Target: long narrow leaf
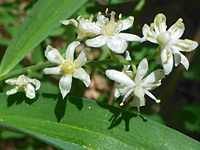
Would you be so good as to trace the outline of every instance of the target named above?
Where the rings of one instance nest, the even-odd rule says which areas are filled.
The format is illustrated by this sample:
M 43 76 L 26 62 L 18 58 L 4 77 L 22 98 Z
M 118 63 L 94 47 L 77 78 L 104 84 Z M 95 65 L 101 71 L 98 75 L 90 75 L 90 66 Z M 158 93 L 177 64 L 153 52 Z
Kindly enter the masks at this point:
M 61 24 L 60 21 L 69 17 L 83 5 L 87 0 L 39 0 L 35 5 L 30 13 L 20 27 L 7 49 L 3 58 L 0 68 L 0 75 L 3 75 L 7 73 L 19 62 L 33 49 L 45 38 L 57 27 Z
M 68 143 L 72 143 L 88 149 L 111 149 L 120 150 L 124 149 L 128 150 L 139 149 L 173 149 L 177 150 L 182 149 L 199 149 L 200 143 L 174 130 L 152 121 L 148 119 L 144 119 L 134 114 L 115 107 L 104 104 L 98 103 L 94 101 L 85 99 L 70 97 L 69 96 L 63 100 L 60 96 L 49 94 L 39 94 L 35 100 L 30 100 L 25 97 L 23 92 L 18 94 L 11 96 L 7 96 L 4 94 L 0 94 L 0 127 L 7 129 L 25 133 L 31 136 L 39 139 L 61 149 L 70 149 L 67 145 Z M 51 138 L 56 140 L 50 140 Z M 58 140 L 62 142 L 57 142 Z

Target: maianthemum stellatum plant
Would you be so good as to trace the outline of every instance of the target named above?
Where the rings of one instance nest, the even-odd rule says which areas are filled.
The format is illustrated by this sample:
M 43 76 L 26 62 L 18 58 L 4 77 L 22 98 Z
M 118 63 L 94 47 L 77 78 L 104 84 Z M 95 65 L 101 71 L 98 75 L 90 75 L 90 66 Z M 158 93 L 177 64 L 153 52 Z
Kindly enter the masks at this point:
M 197 42 L 187 39 L 180 39 L 185 29 L 184 23 L 182 18 L 178 19 L 172 26 L 167 29 L 165 14 L 160 13 L 155 16 L 154 21 L 149 27 L 146 23 L 142 29 L 143 37 L 140 37 L 134 34 L 126 33 L 126 30 L 132 27 L 134 23 L 134 17 L 132 16 L 122 20 L 122 13 L 117 17 L 116 12 L 106 9 L 105 13 L 99 12 L 95 18 L 92 14 L 88 20 L 81 16 L 76 19 L 63 20 L 60 22 L 64 25 L 73 24 L 77 31 L 77 39 L 68 45 L 68 46 L 63 56 L 57 49 L 49 45 L 47 47 L 44 53 L 49 62 L 35 66 L 32 70 L 43 69 L 44 73 L 50 75 L 56 75 L 60 77 L 59 82 L 59 87 L 63 103 L 65 99 L 70 99 L 67 95 L 70 91 L 73 78 L 80 79 L 86 87 L 89 87 L 91 81 L 90 76 L 84 69 L 86 66 L 96 67 L 103 71 L 108 79 L 115 81 L 117 84 L 114 94 L 114 98 L 123 97 L 120 106 L 129 104 L 137 108 L 139 115 L 141 106 L 145 106 L 146 101 L 145 94 L 157 103 L 161 101 L 154 96 L 150 91 L 160 86 L 161 86 L 161 81 L 171 73 L 174 65 L 177 66 L 181 63 L 185 67 L 186 71 L 189 67 L 189 60 L 180 52 L 189 52 L 197 48 L 198 44 Z M 19 74 L 19 77 L 5 80 L 7 84 L 13 85 L 13 89 L 6 92 L 6 95 L 12 95 L 17 93 L 20 89 L 24 90 L 26 97 L 33 100 L 37 98 L 35 91 L 40 89 L 40 80 L 23 75 L 25 74 L 20 75 L 20 72 L 14 72 L 13 76 Z M 154 54 L 138 61 L 132 60 L 128 50 L 127 51 L 128 42 L 139 42 L 143 43 L 145 41 L 155 43 L 158 47 Z M 37 134 L 31 132 L 38 132 L 25 127 L 21 127 L 17 122 L 14 128 L 10 127 L 11 130 L 16 130 L 20 132 L 20 127 L 25 134 L 33 135 L 33 136 L 51 144 L 56 147 L 63 149 L 68 149 L 65 147 L 71 146 L 66 143 L 64 138 L 55 136 L 50 140 L 49 134 L 42 131 Z M 109 51 L 111 56 L 109 59 L 98 61 L 87 61 L 87 55 L 91 52 L 93 47 L 101 47 L 107 45 Z M 86 138 L 89 142 L 83 143 L 67 138 L 66 142 L 72 143 L 90 149 L 96 149 L 95 144 L 90 144 L 91 141 Z M 155 63 L 161 64 L 161 68 L 147 74 L 149 66 L 148 64 L 148 60 L 155 60 Z M 105 69 L 105 65 L 113 64 L 123 65 L 123 70 Z M 77 46 L 81 44 L 80 41 L 84 44 L 84 48 L 75 60 L 74 55 Z M 8 78 L 7 74 L 9 69 L 4 69 L 5 64 L 3 64 L 1 77 L 4 79 Z M 70 132 L 75 129 L 66 124 L 67 131 Z M 9 128 L 9 125 L 2 124 L 2 128 Z M 129 149 L 130 143 L 129 143 L 124 145 Z M 26 71 L 30 71 L 33 68 L 29 67 Z M 65 128 L 60 125 L 54 125 L 57 127 Z M 41 99 L 47 100 L 44 95 Z M 85 132 L 92 132 L 85 129 Z M 90 111 L 91 106 L 87 107 Z M 123 112 L 122 116 L 127 113 Z M 124 118 L 125 121 L 127 116 L 121 118 Z M 87 133 L 86 136 L 91 137 Z M 62 143 L 57 145 L 54 143 L 58 143 Z M 47 103 L 48 109 L 50 107 Z M 133 99 L 129 101 L 131 97 Z M 127 115 L 131 115 L 128 112 Z M 120 149 L 120 144 L 118 148 Z

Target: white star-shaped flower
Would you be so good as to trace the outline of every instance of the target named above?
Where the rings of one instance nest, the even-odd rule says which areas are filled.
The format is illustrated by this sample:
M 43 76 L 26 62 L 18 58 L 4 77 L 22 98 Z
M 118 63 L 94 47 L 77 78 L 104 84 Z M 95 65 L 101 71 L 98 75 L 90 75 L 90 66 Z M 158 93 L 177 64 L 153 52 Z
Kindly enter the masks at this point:
M 91 17 L 90 17 L 88 21 L 88 19 L 84 19 L 84 17 L 83 16 L 79 16 L 77 19 L 77 22 L 75 19 L 65 20 L 61 21 L 62 24 L 67 25 L 71 24 L 75 26 L 76 28 L 77 26 L 77 31 L 78 35 L 77 39 L 80 40 L 82 40 L 88 37 L 93 37 L 99 34 L 100 30 L 101 29 L 97 26 L 96 26 L 95 22 L 92 22 L 93 18 L 93 15 L 91 15 Z
M 166 18 L 163 14 L 159 14 L 155 16 L 154 23 L 150 24 L 150 28 L 146 23 L 143 27 L 142 30 L 144 37 L 144 39 L 150 41 L 150 42 L 159 44 L 159 45 L 161 49 L 161 54 L 158 58 L 157 61 L 158 63 L 162 63 L 165 73 L 167 76 L 172 70 L 173 66 L 173 60 L 174 62 L 175 62 L 175 66 L 178 66 L 181 62 L 187 70 L 189 67 L 189 63 L 187 58 L 182 54 L 181 53 L 182 51 L 189 52 L 195 49 L 198 45 L 198 43 L 194 41 L 187 39 L 183 40 L 179 39 L 182 35 L 184 33 L 185 27 L 183 23 L 183 19 L 182 18 L 178 19 L 176 23 L 171 26 L 168 30 L 166 30 L 167 26 L 166 25 Z M 174 61 L 173 59 L 173 55 L 174 57 Z
M 137 107 L 139 112 L 140 106 L 145 106 L 145 94 L 146 94 L 150 97 L 157 102 L 160 102 L 160 100 L 156 99 L 157 98 L 148 91 L 152 90 L 161 85 L 161 81 L 165 76 L 163 70 L 159 69 L 151 73 L 145 78 L 144 77 L 148 70 L 148 62 L 146 58 L 139 63 L 135 77 L 129 75 L 124 72 L 122 72 L 114 70 L 107 70 L 106 72 L 106 76 L 110 79 L 115 81 L 119 83 L 119 85 L 117 85 L 117 89 L 119 93 L 118 97 L 119 95 L 124 96 L 122 104 L 128 97 L 134 96 L 133 102 L 129 103 L 133 106 Z
M 40 87 L 40 81 L 36 79 L 31 79 L 28 77 L 24 75 L 21 75 L 17 78 L 9 79 L 5 81 L 8 84 L 13 85 L 17 85 L 14 88 L 6 92 L 6 95 L 12 95 L 16 93 L 21 89 L 24 88 L 25 93 L 28 98 L 33 99 L 35 96 L 35 91 L 39 89 Z M 33 86 L 34 84 L 35 86 L 35 87 Z
M 99 32 L 97 33 L 100 35 L 92 39 L 88 39 L 86 42 L 87 45 L 93 47 L 100 47 L 106 44 L 110 49 L 116 53 L 122 53 L 126 50 L 127 46 L 127 42 L 125 41 L 141 41 L 141 38 L 138 36 L 133 34 L 123 33 L 119 33 L 122 31 L 126 30 L 132 26 L 134 21 L 134 17 L 131 16 L 124 20 L 118 20 L 117 23 L 115 19 L 115 14 L 116 14 L 113 10 L 110 15 L 110 19 L 106 17 L 100 13 L 98 14 L 97 19 L 96 25 L 99 29 L 95 31 Z M 121 18 L 121 15 L 119 15 L 119 19 Z M 93 29 L 95 30 L 96 27 Z M 107 15 L 107 10 L 106 13 Z
M 91 49 L 87 48 L 83 49 L 76 60 L 74 62 L 74 54 L 75 48 L 81 43 L 79 42 L 72 42 L 68 47 L 66 51 L 66 58 L 64 59 L 60 54 L 58 50 L 48 45 L 45 51 L 45 55 L 50 62 L 55 63 L 60 65 L 58 67 L 46 68 L 44 69 L 44 73 L 47 74 L 62 75 L 62 76 L 59 82 L 59 87 L 63 98 L 70 92 L 72 80 L 72 77 L 80 79 L 85 85 L 87 88 L 90 84 L 90 78 L 89 76 L 82 67 L 85 63 L 87 60 L 87 56 L 90 50 Z

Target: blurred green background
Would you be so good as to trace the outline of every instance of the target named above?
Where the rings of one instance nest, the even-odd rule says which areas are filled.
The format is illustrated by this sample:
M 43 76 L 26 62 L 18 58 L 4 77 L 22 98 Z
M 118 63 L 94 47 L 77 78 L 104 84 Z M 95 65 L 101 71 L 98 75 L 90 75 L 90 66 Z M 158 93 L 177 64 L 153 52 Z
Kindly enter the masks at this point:
M 147 100 L 146 106 L 141 108 L 142 115 L 160 123 L 164 124 L 193 138 L 200 141 L 200 71 L 200 52 L 198 47 L 195 51 L 186 54 L 190 62 L 190 69 L 187 71 L 181 66 L 174 68 L 173 72 L 163 80 L 163 84 L 157 89 L 153 91 L 153 94 L 160 98 L 163 101 L 159 104 L 155 104 L 150 98 L 146 98 Z M 186 29 L 181 39 L 191 39 L 200 42 L 200 16 L 198 13 L 200 6 L 200 0 L 194 0 L 187 1 L 179 0 L 141 0 L 91 0 L 70 18 L 77 18 L 77 16 L 81 15 L 88 19 L 91 13 L 92 14 L 96 15 L 99 11 L 104 12 L 107 7 L 110 11 L 114 10 L 118 14 L 122 13 L 124 19 L 125 18 L 131 15 L 135 17 L 135 21 L 133 27 L 127 31 L 138 35 L 142 38 L 142 27 L 145 23 L 149 25 L 153 20 L 156 14 L 163 13 L 167 16 L 167 26 L 170 27 L 179 17 L 183 18 Z M 7 47 L 21 24 L 37 0 L 0 0 L 0 60 L 1 60 Z M 114 105 L 118 107 L 121 100 L 120 98 L 113 102 L 113 93 L 115 84 L 107 79 L 103 73 L 93 68 L 87 67 L 87 71 L 91 74 L 92 81 L 90 87 L 86 89 L 81 81 L 74 79 L 70 95 L 82 97 Z M 68 44 L 76 39 L 76 30 L 72 25 L 66 26 L 61 26 L 53 32 L 39 45 L 18 64 L 13 70 L 40 63 L 45 62 L 44 51 L 47 45 L 49 44 L 58 49 L 63 53 L 65 50 Z M 0 130 L 0 149 L 5 150 L 12 150 L 16 149 L 25 150 L 31 150 L 35 149 L 42 150 L 44 149 L 51 150 L 55 149 L 43 143 L 23 135 Z M 53 76 L 47 76 L 40 70 L 30 75 L 41 80 L 42 85 L 39 91 L 45 93 L 50 93 L 59 94 L 58 83 L 59 77 Z M 130 51 L 133 60 L 138 60 L 151 54 L 156 50 L 157 45 L 147 42 L 141 43 L 133 42 L 129 44 L 128 50 Z M 88 59 L 91 60 L 105 59 L 107 55 L 100 49 L 95 48 L 89 54 Z M 153 60 L 149 62 L 150 68 L 149 72 L 150 72 L 159 67 Z M 0 91 L 4 92 L 11 87 L 1 82 L 0 85 Z M 106 66 L 109 68 L 114 68 L 120 70 L 121 66 L 113 65 L 115 66 Z M 125 107 L 123 108 L 136 112 L 136 108 Z M 78 93 L 76 89 L 80 89 Z M 106 47 L 101 48 L 106 50 Z M 138 6 L 138 9 L 134 9 Z

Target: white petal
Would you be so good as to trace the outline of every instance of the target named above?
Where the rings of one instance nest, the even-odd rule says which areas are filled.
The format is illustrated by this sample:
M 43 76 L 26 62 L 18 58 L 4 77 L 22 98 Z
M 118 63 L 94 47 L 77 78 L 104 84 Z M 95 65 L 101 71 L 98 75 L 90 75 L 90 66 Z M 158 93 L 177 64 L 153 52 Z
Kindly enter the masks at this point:
M 167 75 L 172 71 L 173 65 L 173 56 L 169 56 L 171 57 L 168 57 L 167 61 L 162 63 L 165 74 L 166 75 Z
M 136 76 L 134 81 L 137 83 L 139 83 L 143 78 L 146 73 L 147 73 L 148 69 L 148 62 L 146 58 L 144 58 L 139 64 L 137 69 Z
M 125 101 L 132 93 L 134 89 L 133 88 L 129 90 L 125 95 L 122 101 Z
M 66 95 L 70 92 L 72 80 L 72 75 L 71 74 L 67 74 L 67 75 L 61 77 L 60 82 L 59 80 L 59 85 L 60 91 L 62 95 L 63 99 L 64 99 Z
M 88 46 L 95 47 L 100 47 L 106 44 L 107 40 L 107 37 L 103 35 L 99 36 L 98 36 L 92 39 L 88 39 L 86 42 L 87 47 Z
M 75 48 L 81 43 L 79 42 L 75 41 L 70 44 L 69 45 L 66 51 L 66 60 L 73 61 L 74 59 L 74 54 Z
M 141 42 L 141 38 L 138 36 L 133 34 L 125 33 L 118 33 L 118 35 L 117 33 L 115 37 L 120 38 L 126 41 L 136 41 Z
M 80 68 L 77 69 L 76 68 L 73 74 L 73 77 L 76 78 L 77 78 L 84 82 L 84 83 L 86 87 L 89 87 L 91 80 L 90 81 L 90 76 L 86 73 L 84 69 Z
M 64 60 L 62 56 L 60 54 L 58 50 L 54 48 L 49 45 L 48 45 L 45 51 L 45 55 L 50 62 L 58 64 L 62 64 L 62 63 Z
M 161 61 L 162 63 L 166 63 L 168 58 L 168 53 L 167 49 L 163 49 L 161 52 L 160 58 L 161 56 Z
M 180 40 L 174 40 L 170 47 L 174 50 L 184 51 L 185 52 L 189 52 L 197 48 L 198 44 L 196 41 L 192 41 L 187 39 L 186 40 L 182 40 L 178 39 Z M 187 42 L 188 41 L 190 42 Z
M 6 92 L 6 95 L 12 95 L 16 93 L 17 93 L 17 88 L 14 88 Z
M 96 34 L 96 35 L 101 33 L 101 28 L 94 23 L 89 22 L 84 20 L 85 21 L 80 21 L 80 26 L 82 30 L 89 33 L 93 33 Z
M 145 94 L 146 94 L 151 98 L 156 101 L 157 100 L 155 96 L 147 90 L 145 90 Z
M 169 28 L 167 32 L 170 32 L 171 34 L 171 38 L 174 39 L 178 39 L 183 35 L 185 28 L 184 24 L 182 23 L 179 25 L 176 23 L 174 24 Z
M 174 59 L 175 63 L 175 66 L 178 66 L 181 62 L 183 64 L 186 70 L 188 70 L 189 66 L 189 62 L 187 58 L 182 54 L 180 52 L 176 52 L 175 54 L 174 52 L 174 57 L 175 61 Z
M 36 90 L 38 90 L 40 88 L 41 84 L 39 80 L 35 79 L 29 79 L 29 82 L 35 85 L 36 86 Z
M 161 33 L 166 32 L 166 19 L 165 15 L 160 13 L 161 14 L 157 14 L 154 20 L 154 28 L 157 35 Z
M 117 88 L 115 88 L 114 94 L 114 98 L 117 99 L 120 95 L 120 94 Z
M 127 46 L 127 42 L 123 39 L 121 39 L 116 36 L 112 36 L 108 38 L 107 45 L 113 52 L 118 53 L 122 53 L 126 50 Z
M 74 62 L 76 68 L 78 68 L 84 65 L 87 60 L 87 56 L 90 50 L 89 48 L 86 48 L 82 50 L 78 57 Z
M 67 25 L 71 24 L 75 26 L 76 28 L 78 26 L 78 22 L 76 20 L 72 19 L 68 20 L 62 20 L 61 23 L 65 25 Z
M 146 24 L 145 24 L 142 29 L 142 31 L 144 38 L 148 40 L 153 43 L 157 43 L 156 39 L 156 35 L 157 36 L 155 32 L 150 30 L 150 27 Z
M 165 77 L 164 71 L 161 69 L 156 69 L 158 70 L 154 71 L 147 76 L 144 81 L 143 84 L 150 84 L 155 83 L 159 81 Z
M 134 21 L 134 17 L 130 16 L 128 18 L 122 21 L 123 26 L 122 27 L 121 31 L 126 30 L 131 27 L 132 27 Z
M 26 89 L 25 88 L 25 93 L 28 98 L 33 99 L 35 96 L 35 88 L 30 84 L 29 83 Z
M 14 79 L 8 79 L 4 82 L 11 85 L 12 85 L 16 84 L 17 80 L 17 78 L 12 78 Z
M 125 54 L 125 60 L 131 60 L 130 54 L 129 51 L 126 51 Z M 128 70 L 130 67 L 130 65 L 123 65 L 122 73 L 123 72 L 129 71 Z
M 114 70 L 107 70 L 106 72 L 106 76 L 110 79 L 115 81 L 121 84 L 128 86 L 134 86 L 135 84 L 133 80 L 125 74 L 125 73 Z
M 61 68 L 59 67 L 54 67 L 50 68 L 46 68 L 43 70 L 45 74 L 51 74 L 58 75 L 63 74 L 63 72 Z

